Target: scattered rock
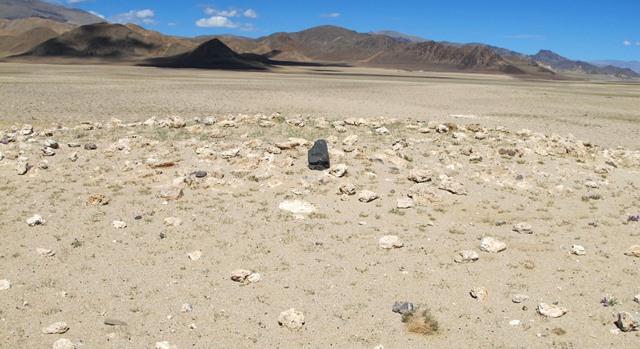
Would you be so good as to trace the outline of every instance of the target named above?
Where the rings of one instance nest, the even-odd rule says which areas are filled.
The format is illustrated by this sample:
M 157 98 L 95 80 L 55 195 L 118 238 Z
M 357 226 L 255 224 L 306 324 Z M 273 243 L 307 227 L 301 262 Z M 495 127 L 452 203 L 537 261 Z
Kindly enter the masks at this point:
M 195 261 L 200 259 L 203 255 L 204 254 L 200 251 L 194 251 L 187 254 L 187 255 L 189 259 Z
M 78 157 L 78 153 L 76 152 L 74 152 L 70 154 L 68 158 L 69 158 L 69 160 L 73 162 L 77 161 Z
M 92 143 L 88 144 L 85 144 L 84 147 L 85 150 L 95 150 L 97 149 L 97 145 Z
M 41 150 L 43 155 L 46 156 L 51 157 L 49 156 L 54 156 L 56 153 L 53 148 L 47 147 L 43 147 Z
M 76 345 L 70 340 L 69 339 L 61 338 L 54 342 L 52 346 L 52 349 L 76 349 Z
M 414 203 L 413 199 L 409 198 L 400 198 L 398 199 L 397 200 L 397 208 L 402 209 L 408 209 L 414 207 Z
M 637 315 L 635 316 L 627 312 L 618 312 L 618 318 L 615 323 L 618 328 L 623 332 L 636 331 L 640 330 L 640 322 Z
M 424 183 L 418 183 L 410 187 L 408 191 L 407 195 L 413 199 L 416 204 L 427 205 L 433 203 L 442 201 L 442 198 L 437 194 L 435 189 L 429 185 Z
M 486 139 L 486 134 L 482 132 L 476 132 L 474 136 L 476 140 L 482 140 Z
M 155 345 L 155 349 L 178 349 L 177 345 L 172 345 L 167 341 L 164 341 L 160 342 L 156 342 Z
M 17 168 L 16 168 L 18 176 L 19 175 L 24 175 L 28 172 L 29 168 L 29 166 L 27 162 L 19 162 Z
M 183 189 L 179 188 L 169 188 L 161 191 L 159 195 L 160 197 L 165 199 L 168 200 L 176 200 L 180 198 L 184 195 Z
M 472 297 L 478 300 L 486 300 L 488 297 L 488 291 L 483 287 L 475 287 L 471 289 L 470 294 Z
M 5 279 L 1 279 L 3 280 L 0 280 L 0 290 L 7 290 L 11 288 L 11 284 L 9 280 Z
M 42 333 L 47 334 L 62 334 L 68 331 L 69 327 L 67 323 L 63 322 L 56 322 L 42 329 Z
M 557 318 L 562 316 L 567 313 L 567 309 L 554 304 L 543 303 L 539 303 L 537 310 L 538 313 L 544 316 L 553 318 Z
M 205 171 L 203 171 L 199 170 L 201 171 L 196 171 L 193 173 L 196 178 L 202 178 L 206 177 L 208 173 Z
M 513 227 L 513 231 L 515 231 L 521 234 L 531 234 L 533 233 L 533 229 L 531 225 L 525 222 L 520 222 L 522 223 L 515 224 Z
M 519 326 L 521 322 L 520 320 L 511 320 L 509 323 L 510 326 Z
M 182 225 L 182 221 L 180 218 L 174 217 L 167 217 L 169 218 L 165 218 L 164 223 L 165 226 L 176 227 Z
M 512 302 L 517 304 L 521 303 L 525 301 L 529 298 L 527 295 L 521 294 L 517 294 L 512 298 Z
M 251 273 L 246 279 L 247 282 L 252 283 L 256 283 L 260 281 L 262 277 L 261 274 L 257 273 Z
M 237 282 L 244 282 L 252 273 L 251 271 L 243 269 L 238 269 L 231 272 L 231 280 Z
M 640 304 L 640 293 L 638 296 L 637 294 L 634 298 L 634 300 L 635 302 Z
M 382 127 L 375 129 L 376 134 L 380 135 L 384 135 L 389 134 L 390 131 L 385 127 L 383 125 Z
M 309 214 L 314 212 L 317 210 L 315 206 L 308 202 L 300 200 L 286 200 L 279 204 L 279 208 L 286 211 L 296 214 Z
M 146 161 L 147 166 L 148 166 L 153 169 L 157 169 L 164 168 L 172 167 L 176 165 L 176 161 L 172 160 L 161 160 L 153 158 L 148 158 Z
M 330 157 L 326 140 L 322 139 L 315 141 L 313 145 L 308 151 L 308 168 L 312 170 L 318 170 L 322 171 L 330 168 Z M 338 177 L 340 177 L 346 173 L 346 165 L 338 165 L 341 167 L 337 170 L 332 169 L 331 174 L 339 173 L 343 173 Z
M 191 312 L 193 310 L 193 306 L 192 305 L 188 303 L 183 303 L 181 307 L 181 313 Z
M 443 124 L 440 124 L 436 126 L 435 129 L 437 133 L 445 133 L 449 132 L 449 127 Z
M 387 235 L 380 238 L 379 243 L 379 247 L 386 249 L 400 248 L 404 246 L 403 242 L 401 242 L 398 236 L 392 235 Z
M 40 256 L 45 257 L 51 257 L 55 255 L 55 251 L 54 253 L 51 249 L 41 248 L 37 248 L 36 251 Z
M 572 245 L 570 251 L 571 254 L 578 255 L 585 255 L 586 253 L 585 249 L 583 246 L 579 245 Z
M 338 164 L 331 167 L 331 168 L 329 172 L 330 174 L 335 176 L 339 178 L 344 176 L 347 172 L 348 168 L 347 165 L 343 164 Z
M 352 183 L 348 183 L 343 185 L 339 187 L 339 193 L 345 195 L 355 195 L 356 191 L 355 185 L 351 184 Z
M 125 326 L 128 324 L 125 322 L 120 320 L 108 318 L 107 318 L 102 322 L 106 325 L 111 326 Z
M 101 206 L 109 204 L 109 200 L 105 195 L 101 194 L 94 194 L 90 195 L 86 203 L 87 206 Z
M 462 250 L 458 252 L 454 258 L 454 261 L 458 263 L 469 263 L 476 262 L 479 258 L 479 257 L 478 253 L 472 250 Z
M 633 245 L 625 252 L 624 253 L 625 255 L 635 257 L 640 257 L 640 245 Z
M 278 318 L 278 322 L 280 326 L 286 327 L 292 329 L 297 329 L 302 327 L 305 323 L 305 321 L 303 313 L 295 310 L 296 309 L 292 308 L 291 309 L 281 312 Z
M 396 301 L 392 307 L 392 311 L 395 313 L 404 314 L 413 312 L 415 308 L 414 307 L 413 303 L 409 302 L 404 302 Z
M 432 172 L 431 170 L 423 169 L 414 169 L 409 172 L 409 174 L 407 178 L 412 181 L 418 183 L 422 183 L 427 182 L 432 180 Z
M 506 250 L 507 247 L 506 243 L 499 241 L 492 237 L 486 237 L 482 239 L 480 246 L 480 250 L 483 251 L 491 253 L 497 253 Z
M 467 191 L 463 184 L 460 182 L 456 180 L 449 177 L 445 177 L 441 182 L 439 186 L 439 189 L 447 191 L 453 194 L 460 195 L 467 195 Z
M 122 221 L 121 221 L 116 220 L 112 222 L 113 227 L 117 229 L 122 229 L 127 227 L 127 226 L 126 222 Z
M 28 226 L 44 225 L 47 223 L 46 222 L 43 218 L 43 217 L 38 214 L 34 214 L 34 215 L 26 220 L 26 224 L 27 222 Z
M 363 202 L 367 203 L 375 200 L 379 198 L 379 195 L 372 191 L 366 190 L 364 190 L 360 192 L 358 200 L 361 202 Z

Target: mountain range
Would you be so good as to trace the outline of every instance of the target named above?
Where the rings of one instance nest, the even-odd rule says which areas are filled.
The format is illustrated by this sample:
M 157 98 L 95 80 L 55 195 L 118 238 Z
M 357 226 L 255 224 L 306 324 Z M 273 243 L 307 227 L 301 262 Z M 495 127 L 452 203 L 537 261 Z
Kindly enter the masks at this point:
M 278 65 L 290 64 L 306 65 L 331 64 L 379 67 L 412 70 L 445 71 L 458 71 L 478 73 L 506 74 L 523 77 L 562 79 L 565 73 L 600 74 L 621 78 L 640 77 L 632 68 L 570 60 L 544 49 L 532 56 L 480 43 L 464 44 L 433 41 L 393 31 L 361 33 L 335 26 L 321 26 L 293 33 L 276 33 L 255 39 L 232 35 L 210 36 L 191 38 L 169 36 L 131 24 L 111 24 L 98 17 L 80 10 L 58 6 L 37 0 L 0 0 L 0 56 L 7 60 L 51 61 L 90 60 L 160 66 L 219 69 L 266 69 Z

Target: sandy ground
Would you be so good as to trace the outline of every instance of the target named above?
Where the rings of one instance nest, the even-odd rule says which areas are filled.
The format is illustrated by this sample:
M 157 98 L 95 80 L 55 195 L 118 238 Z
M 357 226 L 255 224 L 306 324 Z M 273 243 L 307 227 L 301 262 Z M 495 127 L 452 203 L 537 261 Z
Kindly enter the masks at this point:
M 0 341 L 7 348 L 51 348 L 64 337 L 76 348 L 227 348 L 250 347 L 291 348 L 467 348 L 637 348 L 639 332 L 621 332 L 614 323 L 620 311 L 638 315 L 638 258 L 624 254 L 631 246 L 640 244 L 639 223 L 627 219 L 640 213 L 639 85 L 633 83 L 524 81 L 503 77 L 454 74 L 413 73 L 365 69 L 282 70 L 271 74 L 121 67 L 0 64 L 0 153 L 1 228 L 0 277 L 11 285 L 0 291 Z M 421 311 L 427 309 L 438 323 L 438 332 L 427 336 L 410 332 L 392 307 L 396 301 L 412 302 Z M 307 169 L 307 152 L 313 139 L 327 139 L 334 171 L 344 164 L 347 174 Z M 293 307 L 304 314 L 305 324 L 292 330 L 277 323 L 280 313 Z M 231 281 L 232 271 L 242 268 L 260 274 L 259 282 Z M 308 204 L 315 212 L 294 214 L 279 207 L 290 200 Z M 506 251 L 484 252 L 479 245 L 488 236 L 506 243 Z M 541 302 L 567 309 L 562 317 L 552 318 L 538 314 Z M 387 250 L 378 244 L 385 235 L 397 235 L 403 246 Z M 42 329 L 61 320 L 70 328 L 62 334 L 44 334 Z M 474 250 L 480 259 L 462 264 L 455 260 L 460 250 Z M 518 233 L 512 228 L 523 221 L 532 227 L 533 233 Z M 26 220 L 40 214 L 46 223 L 29 227 Z M 487 299 L 473 299 L 471 289 L 485 289 Z M 358 199 L 369 190 L 379 197 L 368 203 Z M 584 246 L 585 255 L 570 254 L 573 245 Z M 512 301 L 518 293 L 529 297 L 520 304 Z M 615 299 L 609 307 L 601 304 L 603 296 Z M 416 172 L 429 181 L 416 184 Z

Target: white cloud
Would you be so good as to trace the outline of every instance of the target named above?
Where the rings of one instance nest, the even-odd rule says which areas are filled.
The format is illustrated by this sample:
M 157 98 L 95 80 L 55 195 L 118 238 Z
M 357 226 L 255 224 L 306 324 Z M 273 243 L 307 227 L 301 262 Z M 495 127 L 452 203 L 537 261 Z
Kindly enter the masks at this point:
M 209 7 L 204 10 L 205 14 L 213 16 L 228 17 L 238 17 L 239 15 L 238 11 L 234 9 L 226 10 L 220 10 L 213 8 L 209 8 Z
M 67 3 L 70 4 L 75 4 L 80 3 L 85 1 L 87 0 L 67 0 Z
M 631 42 L 627 40 L 624 40 L 623 43 L 624 46 L 630 46 L 631 44 Z
M 327 18 L 336 18 L 341 16 L 341 14 L 337 12 L 332 13 L 322 14 L 321 13 L 320 17 Z
M 237 28 L 240 24 L 230 21 L 227 17 L 219 16 L 212 16 L 212 17 L 200 19 L 196 22 L 196 26 L 201 27 L 227 28 Z
M 258 15 L 256 11 L 252 9 L 247 9 L 247 10 L 243 12 L 243 15 L 248 18 L 254 18 L 252 19 L 258 18 Z
M 155 15 L 154 11 L 150 9 L 145 9 L 141 10 L 132 10 L 127 12 L 114 15 L 109 19 L 113 22 L 118 23 L 128 23 L 153 25 L 157 23 L 154 19 Z

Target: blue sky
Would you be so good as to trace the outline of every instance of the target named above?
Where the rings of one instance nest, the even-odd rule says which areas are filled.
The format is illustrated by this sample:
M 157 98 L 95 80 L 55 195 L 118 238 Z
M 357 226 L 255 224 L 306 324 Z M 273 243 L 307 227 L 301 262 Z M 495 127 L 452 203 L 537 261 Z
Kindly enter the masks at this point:
M 383 30 L 393 30 L 434 40 L 464 43 L 481 42 L 529 54 L 535 53 L 540 49 L 549 49 L 567 58 L 585 60 L 613 59 L 640 61 L 640 0 L 597 1 L 593 0 L 482 1 L 478 0 L 439 1 L 321 0 L 193 0 L 174 1 L 132 0 L 124 1 L 102 0 L 48 0 L 50 2 L 93 12 L 112 22 L 132 22 L 166 34 L 190 37 L 213 34 L 232 34 L 254 37 L 264 36 L 277 32 L 294 32 L 325 24 L 337 25 L 360 32 Z

